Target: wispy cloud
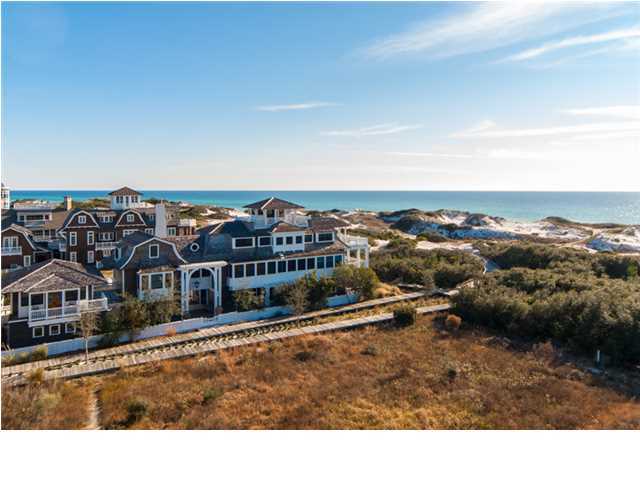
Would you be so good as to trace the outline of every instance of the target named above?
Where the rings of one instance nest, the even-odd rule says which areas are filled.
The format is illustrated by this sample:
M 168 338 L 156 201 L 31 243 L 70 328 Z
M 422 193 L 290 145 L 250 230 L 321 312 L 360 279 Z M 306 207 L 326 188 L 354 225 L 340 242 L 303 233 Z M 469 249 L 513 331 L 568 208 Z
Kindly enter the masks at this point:
M 358 129 L 340 130 L 336 130 L 321 132 L 322 135 L 331 136 L 337 136 L 358 137 L 382 135 L 387 135 L 422 128 L 423 124 L 415 124 L 403 125 L 396 123 L 388 123 L 367 127 L 363 127 Z
M 556 41 L 546 43 L 538 47 L 529 49 L 523 51 L 505 58 L 501 61 L 508 62 L 514 62 L 528 60 L 535 58 L 553 51 L 572 47 L 631 39 L 640 37 L 640 27 L 633 27 L 635 28 L 622 29 L 591 35 L 575 36 Z
M 473 155 L 452 153 L 440 152 L 386 152 L 387 155 L 395 156 L 408 157 L 416 157 L 421 158 L 438 157 L 463 158 L 473 158 Z
M 582 108 L 578 108 L 561 110 L 562 113 L 579 116 L 601 116 L 622 118 L 635 119 L 640 120 L 640 105 L 617 105 L 619 106 L 598 107 Z
M 462 7 L 457 6 L 456 13 L 443 19 L 430 21 L 410 28 L 405 31 L 374 42 L 359 52 L 366 58 L 383 59 L 409 54 L 422 54 L 431 58 L 442 58 L 491 50 L 520 42 L 555 34 L 631 10 L 633 6 L 629 5 L 609 4 L 587 5 L 575 2 L 549 3 L 545 2 L 488 2 Z
M 296 110 L 303 110 L 319 108 L 335 106 L 339 106 L 339 103 L 331 102 L 308 102 L 304 103 L 289 104 L 271 105 L 265 105 L 256 107 L 256 110 L 260 111 L 271 112 L 276 112 Z
M 508 138 L 531 137 L 561 135 L 618 133 L 619 132 L 638 132 L 640 135 L 640 122 L 609 122 L 605 123 L 596 123 L 576 125 L 569 125 L 537 128 L 519 129 L 501 129 L 492 127 L 481 129 L 473 128 L 452 134 L 451 138 L 483 139 L 481 138 Z

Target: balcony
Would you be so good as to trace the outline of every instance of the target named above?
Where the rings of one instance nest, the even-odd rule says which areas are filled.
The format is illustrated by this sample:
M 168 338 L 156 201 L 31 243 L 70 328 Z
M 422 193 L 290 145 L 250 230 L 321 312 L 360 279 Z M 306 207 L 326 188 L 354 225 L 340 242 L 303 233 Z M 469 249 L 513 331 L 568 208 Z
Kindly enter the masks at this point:
M 368 245 L 368 240 L 366 237 L 362 237 L 354 236 L 350 235 L 338 234 L 338 239 L 344 243 L 350 248 L 367 248 L 369 244 Z
M 49 235 L 35 235 L 34 234 L 33 239 L 35 242 L 50 242 L 56 239 L 56 237 Z
M 54 239 L 49 241 L 48 247 L 51 249 L 55 250 L 59 250 L 61 252 L 66 252 L 67 250 L 67 245 L 65 240 L 61 239 Z
M 16 255 L 20 255 L 22 254 L 22 250 L 21 246 L 2 246 L 1 249 L 1 255 L 3 256 Z
M 96 249 L 101 250 L 111 250 L 117 248 L 117 246 L 118 242 L 112 241 L 108 241 L 104 242 L 97 242 L 96 245 Z
M 31 228 L 35 228 L 44 226 L 46 220 L 42 219 L 38 220 L 24 220 L 24 222 L 23 223 L 25 227 Z
M 183 218 L 178 220 L 178 226 L 181 227 L 196 227 L 196 220 L 192 218 Z
M 61 307 L 47 308 L 43 305 L 31 307 L 28 312 L 28 318 L 29 326 L 36 326 L 51 323 L 55 323 L 63 321 L 70 321 L 77 320 L 82 313 L 91 312 L 100 312 L 108 310 L 108 301 L 106 297 L 90 300 L 82 300 L 74 302 L 70 302 Z

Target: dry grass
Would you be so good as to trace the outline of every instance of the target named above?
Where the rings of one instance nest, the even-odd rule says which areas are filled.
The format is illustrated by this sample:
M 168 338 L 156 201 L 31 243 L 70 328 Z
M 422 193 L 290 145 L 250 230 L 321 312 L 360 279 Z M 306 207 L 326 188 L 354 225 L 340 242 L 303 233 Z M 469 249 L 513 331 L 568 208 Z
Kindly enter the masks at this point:
M 461 330 L 453 336 L 438 328 L 431 318 L 420 318 L 413 326 L 403 329 L 371 328 L 327 335 L 291 339 L 190 360 L 171 361 L 128 369 L 104 378 L 100 394 L 103 426 L 111 428 L 264 429 L 360 429 L 561 428 L 640 428 L 640 403 L 601 385 L 598 380 L 568 365 L 557 364 L 552 347 L 544 346 L 529 352 L 515 352 L 477 331 Z
M 66 382 L 49 382 L 41 383 L 36 374 L 27 386 L 17 387 L 2 387 L 2 428 L 26 430 L 39 429 L 78 429 L 84 427 L 88 417 L 89 393 L 88 383 L 84 381 Z

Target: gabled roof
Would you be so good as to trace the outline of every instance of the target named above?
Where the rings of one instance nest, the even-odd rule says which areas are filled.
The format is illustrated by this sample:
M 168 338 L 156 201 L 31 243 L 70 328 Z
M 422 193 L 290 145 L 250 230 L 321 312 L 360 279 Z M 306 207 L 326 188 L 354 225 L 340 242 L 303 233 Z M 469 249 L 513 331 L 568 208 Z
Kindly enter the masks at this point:
M 251 209 L 302 209 L 305 207 L 280 199 L 275 197 L 271 197 L 245 206 L 242 208 Z
M 309 226 L 312 230 L 316 231 L 331 230 L 339 228 L 343 228 L 349 226 L 349 223 L 341 219 L 333 217 L 323 217 L 318 216 L 309 218 Z
M 126 186 L 111 192 L 108 194 L 109 196 L 118 195 L 124 195 L 122 196 L 130 195 L 128 196 L 137 195 L 142 196 L 142 193 L 136 191 Z
M 271 226 L 270 231 L 274 233 L 291 232 L 296 232 L 305 231 L 307 228 L 303 226 L 298 226 L 285 222 L 279 222 Z
M 8 272 L 2 276 L 3 293 L 22 292 L 36 293 L 54 289 L 77 288 L 90 285 L 99 286 L 107 285 L 107 281 L 96 273 L 92 273 L 88 268 L 78 263 L 55 259 L 51 259 L 17 270 Z

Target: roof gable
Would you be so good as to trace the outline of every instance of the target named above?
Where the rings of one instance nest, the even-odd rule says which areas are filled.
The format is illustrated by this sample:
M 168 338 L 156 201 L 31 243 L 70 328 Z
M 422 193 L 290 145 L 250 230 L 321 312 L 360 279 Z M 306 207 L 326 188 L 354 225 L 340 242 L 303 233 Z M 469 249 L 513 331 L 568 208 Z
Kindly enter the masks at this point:
M 9 272 L 2 277 L 3 285 L 3 293 L 7 293 L 23 291 L 45 291 L 41 289 L 52 289 L 75 288 L 90 285 L 106 285 L 107 283 L 105 279 L 93 273 L 90 273 L 86 267 L 78 263 L 66 261 L 58 259 L 51 259 L 13 272 Z
M 130 188 L 130 187 L 125 186 L 120 188 L 109 193 L 108 195 L 111 196 L 117 195 L 122 196 L 132 196 L 137 195 L 142 196 L 142 193 L 141 193 Z
M 275 197 L 271 197 L 245 206 L 242 208 L 251 209 L 304 209 L 304 207 Z

